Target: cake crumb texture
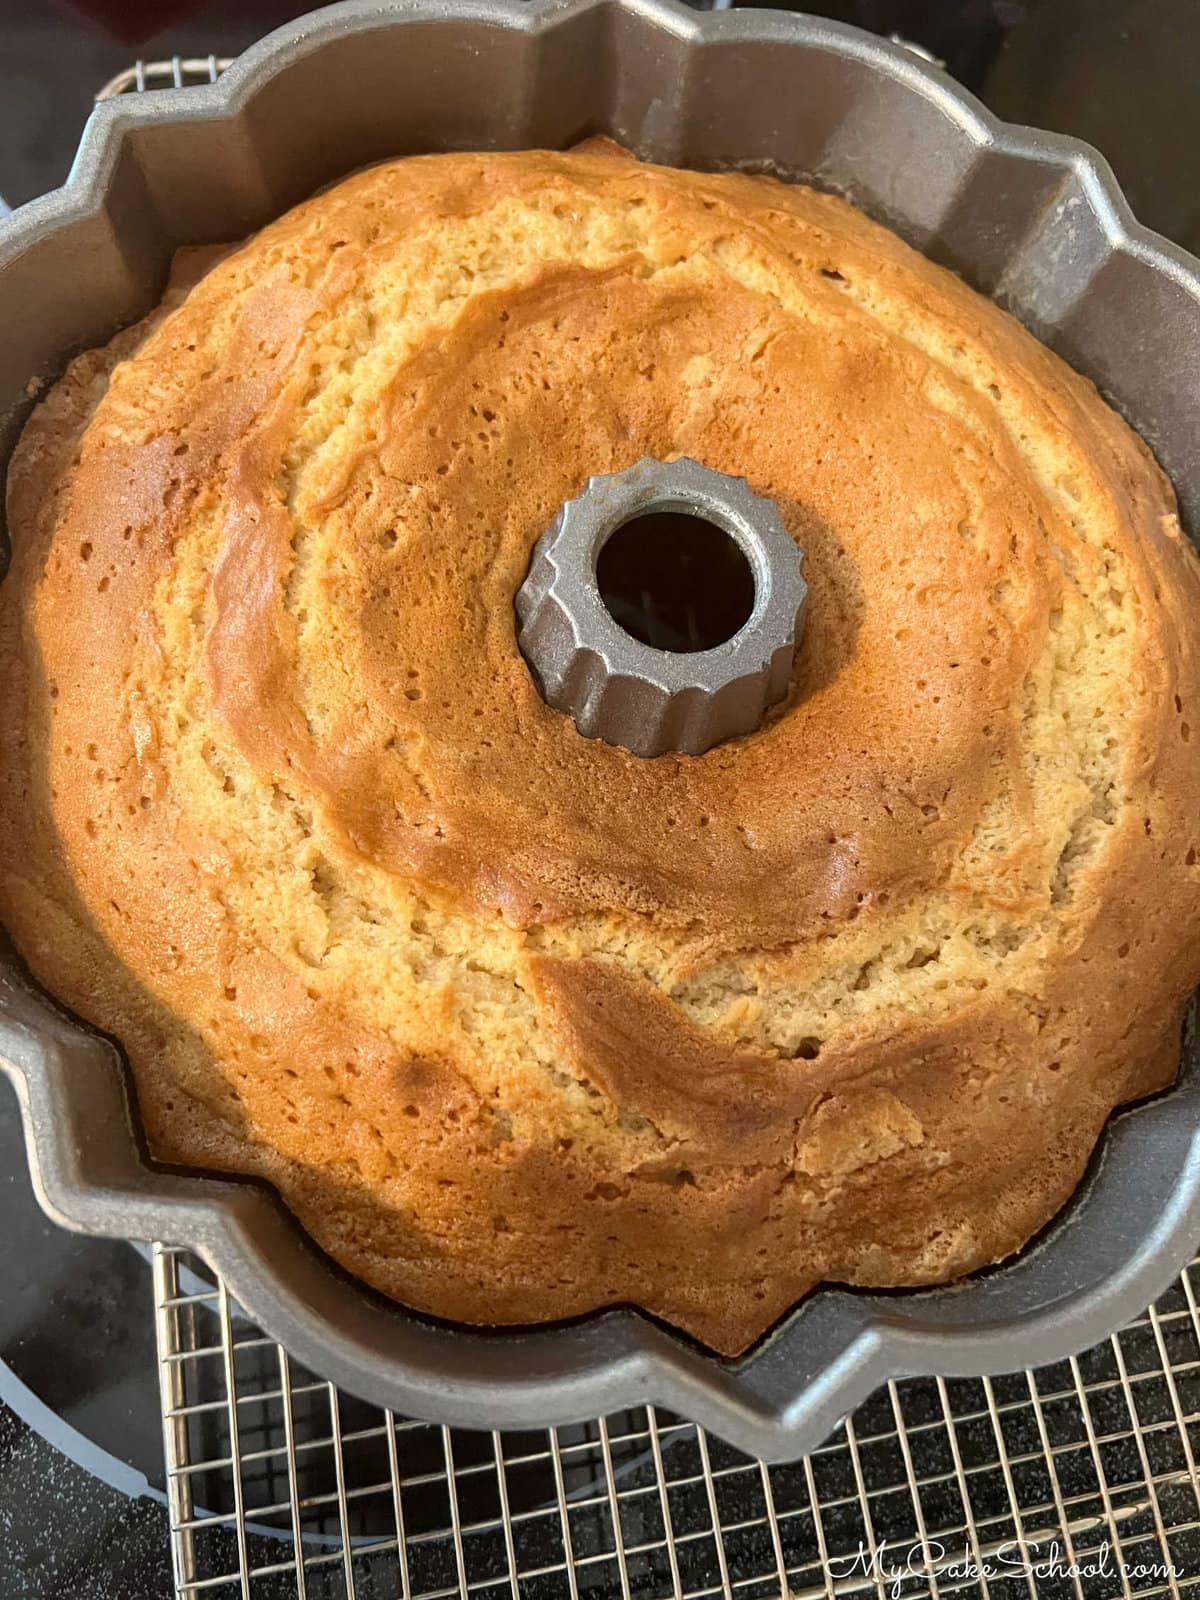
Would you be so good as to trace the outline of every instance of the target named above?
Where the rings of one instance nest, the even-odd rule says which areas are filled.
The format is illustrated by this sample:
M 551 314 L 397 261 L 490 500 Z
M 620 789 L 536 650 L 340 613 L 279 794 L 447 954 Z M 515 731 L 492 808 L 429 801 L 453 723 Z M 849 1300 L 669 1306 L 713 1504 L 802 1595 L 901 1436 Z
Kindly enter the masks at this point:
M 367 170 L 300 206 L 221 259 L 187 258 L 158 312 L 73 365 L 33 414 L 8 475 L 13 567 L 0 589 L 0 917 L 46 988 L 125 1045 L 152 1151 L 170 1161 L 268 1178 L 314 1238 L 347 1269 L 412 1307 L 471 1323 L 536 1322 L 630 1301 L 728 1354 L 742 1350 L 819 1280 L 902 1286 L 948 1281 L 1017 1250 L 1069 1197 L 1113 1107 L 1168 1085 L 1178 1065 L 1181 1012 L 1200 975 L 1200 565 L 1179 529 L 1172 489 L 1143 444 L 1091 387 L 1004 313 L 841 200 L 769 178 L 664 170 L 593 140 L 571 151 L 411 157 Z M 644 759 L 591 739 L 544 704 L 516 646 L 513 601 L 539 533 L 586 479 L 644 457 L 690 456 L 770 497 L 805 553 L 810 613 L 789 696 L 758 732 L 700 755 Z

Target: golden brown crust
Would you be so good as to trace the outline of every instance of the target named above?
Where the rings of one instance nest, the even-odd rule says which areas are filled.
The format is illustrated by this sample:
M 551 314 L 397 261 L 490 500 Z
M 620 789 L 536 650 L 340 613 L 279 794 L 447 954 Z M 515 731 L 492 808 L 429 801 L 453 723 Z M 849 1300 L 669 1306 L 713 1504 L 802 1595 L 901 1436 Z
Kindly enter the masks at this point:
M 34 415 L 9 475 L 15 565 L 0 594 L 0 913 L 41 980 L 127 1046 L 152 1147 L 173 1160 L 265 1175 L 334 1257 L 408 1304 L 466 1321 L 531 1321 L 631 1299 L 725 1351 L 741 1349 L 814 1282 L 934 1283 L 1010 1254 L 1068 1197 L 1112 1107 L 1170 1081 L 1183 1001 L 1200 976 L 1198 567 L 1150 453 L 1084 382 L 999 311 L 840 201 L 767 179 L 672 172 L 595 141 L 573 152 L 415 158 L 369 170 L 289 213 L 104 352 L 82 357 Z M 699 756 L 644 760 L 591 740 L 543 704 L 515 646 L 512 601 L 538 532 L 587 475 L 685 452 L 773 497 L 807 555 L 811 617 L 789 700 L 762 731 Z

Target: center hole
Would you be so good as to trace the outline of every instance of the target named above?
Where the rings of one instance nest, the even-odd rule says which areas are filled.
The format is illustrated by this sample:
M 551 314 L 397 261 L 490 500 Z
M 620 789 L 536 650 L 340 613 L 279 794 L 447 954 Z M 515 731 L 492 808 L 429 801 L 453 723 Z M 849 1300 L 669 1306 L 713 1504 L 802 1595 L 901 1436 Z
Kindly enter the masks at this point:
M 602 547 L 597 560 L 597 582 L 601 598 L 613 619 L 634 638 L 655 648 L 676 653 L 708 650 L 732 638 L 749 619 L 755 603 L 755 585 L 751 565 L 736 541 L 723 529 L 704 518 L 681 511 L 661 510 L 636 517 L 617 528 Z

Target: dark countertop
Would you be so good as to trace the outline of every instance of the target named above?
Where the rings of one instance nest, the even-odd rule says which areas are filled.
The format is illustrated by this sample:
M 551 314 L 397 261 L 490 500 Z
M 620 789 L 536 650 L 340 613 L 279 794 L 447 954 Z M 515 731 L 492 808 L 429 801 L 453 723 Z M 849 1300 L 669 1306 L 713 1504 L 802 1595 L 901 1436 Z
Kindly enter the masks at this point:
M 35 1201 L 26 1164 L 15 1093 L 0 1080 L 0 1426 L 0 1591 L 7 1600 L 154 1600 L 172 1594 L 166 1507 L 161 1493 L 162 1461 L 150 1267 L 133 1245 L 71 1236 L 46 1219 Z

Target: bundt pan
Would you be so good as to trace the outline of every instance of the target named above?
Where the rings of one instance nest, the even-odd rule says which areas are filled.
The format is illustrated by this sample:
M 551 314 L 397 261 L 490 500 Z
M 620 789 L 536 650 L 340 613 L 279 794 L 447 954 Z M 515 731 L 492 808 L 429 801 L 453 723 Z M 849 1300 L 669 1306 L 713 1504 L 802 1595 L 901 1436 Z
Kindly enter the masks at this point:
M 421 150 L 563 146 L 601 130 L 660 163 L 770 170 L 840 191 L 1015 312 L 1034 332 L 1094 380 L 1158 452 L 1194 531 L 1200 512 L 1200 266 L 1135 224 L 1103 162 L 1081 144 L 1000 124 L 944 76 L 903 50 L 840 25 L 761 10 L 701 15 L 661 0 L 409 0 L 351 0 L 286 27 L 243 56 L 218 84 L 105 103 L 94 112 L 68 184 L 0 225 L 0 452 L 11 450 L 39 381 L 147 310 L 158 298 L 176 245 L 239 238 L 328 181 L 377 158 Z M 1014 1261 L 947 1290 L 876 1293 L 819 1288 L 741 1359 L 722 1361 L 632 1309 L 611 1310 L 560 1326 L 492 1332 L 453 1327 L 410 1314 L 343 1275 L 312 1246 L 272 1192 L 260 1184 L 162 1168 L 146 1156 L 118 1050 L 71 1020 L 24 977 L 10 950 L 0 950 L 0 1060 L 20 1095 L 36 1188 L 48 1213 L 68 1228 L 189 1245 L 222 1275 L 251 1317 L 311 1368 L 364 1397 L 434 1421 L 492 1427 L 547 1425 L 653 1400 L 708 1425 L 741 1447 L 775 1459 L 809 1450 L 876 1384 L 905 1373 L 976 1374 L 1058 1359 L 1103 1337 L 1164 1289 L 1200 1237 L 1200 1050 L 1190 1037 L 1175 1088 L 1112 1119 L 1082 1189 L 1064 1214 Z

